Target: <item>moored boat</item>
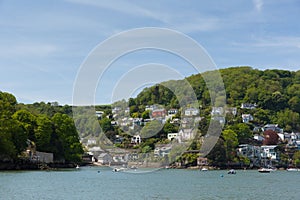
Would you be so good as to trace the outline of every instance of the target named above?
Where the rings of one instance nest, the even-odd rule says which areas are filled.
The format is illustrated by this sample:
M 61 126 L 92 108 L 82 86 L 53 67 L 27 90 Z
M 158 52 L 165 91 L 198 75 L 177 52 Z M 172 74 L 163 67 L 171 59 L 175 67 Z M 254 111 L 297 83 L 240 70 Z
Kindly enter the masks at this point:
M 276 169 L 270 168 L 261 168 L 257 170 L 259 171 L 257 172 L 264 173 L 269 173 L 273 171 L 276 171 Z
M 233 169 L 232 169 L 228 171 L 228 174 L 236 174 L 236 171 Z
M 300 169 L 296 168 L 287 168 L 286 170 L 289 172 L 293 172 L 300 171 Z
M 208 171 L 208 169 L 204 167 L 200 170 L 203 171 Z

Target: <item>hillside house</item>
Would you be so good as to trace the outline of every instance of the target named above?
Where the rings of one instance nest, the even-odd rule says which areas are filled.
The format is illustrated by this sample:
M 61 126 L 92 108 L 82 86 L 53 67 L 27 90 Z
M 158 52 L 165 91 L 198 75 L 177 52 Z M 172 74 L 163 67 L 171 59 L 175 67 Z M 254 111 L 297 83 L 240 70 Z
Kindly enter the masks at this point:
M 168 136 L 168 140 L 170 140 L 170 141 L 174 139 L 178 139 L 178 133 L 168 133 L 167 138 Z
M 200 114 L 200 110 L 195 108 L 187 108 L 186 110 L 185 108 L 184 115 L 187 116 L 196 116 Z
M 252 104 L 253 103 L 242 103 L 241 106 L 242 109 L 252 109 L 250 110 L 255 109 L 256 109 L 257 106 L 256 103 Z
M 249 122 L 254 120 L 253 116 L 250 114 L 242 114 L 242 119 L 243 123 L 249 123 Z
M 98 163 L 99 163 L 103 165 L 109 165 L 112 161 L 112 156 L 110 154 L 106 153 L 101 153 L 98 157 Z
M 156 109 L 151 112 L 151 117 L 154 118 L 164 118 L 166 115 L 166 110 L 164 109 Z
M 279 154 L 276 150 L 275 147 L 276 149 L 277 145 L 264 145 L 266 146 L 261 146 L 261 158 L 266 159 L 275 160 L 279 160 Z

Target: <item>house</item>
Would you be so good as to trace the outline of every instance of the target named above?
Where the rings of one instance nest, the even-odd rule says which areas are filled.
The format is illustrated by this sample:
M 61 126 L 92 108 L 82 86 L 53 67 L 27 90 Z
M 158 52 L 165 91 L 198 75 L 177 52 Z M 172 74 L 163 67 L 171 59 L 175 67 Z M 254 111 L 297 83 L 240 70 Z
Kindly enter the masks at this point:
M 153 118 L 164 118 L 166 115 L 166 110 L 164 109 L 156 109 L 152 111 L 151 116 Z
M 94 160 L 94 159 L 93 155 L 86 153 L 82 155 L 82 159 L 83 163 L 87 164 L 91 164 Z
M 253 103 L 242 103 L 241 106 L 242 109 L 255 109 L 257 107 L 256 103 L 252 104 Z
M 178 110 L 176 109 L 171 109 L 169 110 L 168 111 L 168 115 L 171 115 L 172 116 L 177 114 L 178 112 Z
M 95 111 L 95 113 L 98 119 L 101 119 L 104 113 L 103 111 Z
M 168 144 L 164 144 L 162 145 L 156 145 L 154 151 L 154 156 L 157 157 L 163 157 L 167 156 L 170 152 L 172 148 L 172 145 Z
M 261 146 L 261 158 L 266 159 L 275 160 L 279 160 L 279 154 L 276 150 L 275 147 L 276 149 L 277 145 L 264 145 L 266 146 Z
M 197 165 L 200 166 L 207 166 L 208 164 L 208 159 L 203 157 L 198 156 L 200 157 L 197 158 Z
M 104 150 L 101 149 L 101 147 L 94 146 L 94 147 L 88 149 L 88 154 L 92 155 L 96 158 L 102 153 L 104 153 Z
M 111 163 L 109 164 L 114 165 L 123 165 L 127 163 L 128 161 L 128 159 L 129 155 L 125 153 L 116 153 L 114 154 L 113 154 Z
M 283 133 L 283 129 L 279 127 L 278 128 L 278 124 L 268 124 L 266 125 L 261 129 L 264 131 L 264 132 L 268 130 L 271 130 L 276 132 L 277 133 Z
M 49 153 L 36 151 L 34 155 L 34 156 L 38 162 L 47 163 L 53 163 L 53 153 Z
M 255 134 L 253 138 L 258 141 L 262 142 L 264 139 L 264 137 L 258 134 Z
M 156 105 L 149 105 L 151 106 L 147 105 L 145 108 L 146 111 L 152 111 L 158 108 L 158 106 Z
M 199 109 L 193 108 L 188 108 L 184 111 L 184 115 L 187 116 L 195 116 L 199 115 L 200 112 Z
M 235 116 L 237 113 L 237 108 L 235 107 L 229 107 L 225 109 L 225 114 L 231 113 L 231 114 Z
M 254 118 L 253 117 L 251 114 L 242 114 L 242 119 L 243 123 L 250 123 L 248 122 L 253 121 Z
M 239 146 L 237 150 L 237 153 L 238 155 L 246 157 L 250 159 L 260 159 L 261 155 L 261 148 L 259 146 L 255 146 L 247 144 L 243 144 L 239 145 Z
M 99 163 L 103 165 L 107 165 L 111 163 L 112 161 L 112 156 L 110 154 L 106 153 L 101 153 L 98 157 L 98 163 Z
M 131 143 L 134 144 L 140 144 L 141 142 L 141 136 L 139 135 L 134 135 L 131 139 Z
M 119 144 L 123 142 L 124 139 L 125 138 L 119 135 L 116 135 L 115 138 L 114 142 L 115 144 Z
M 170 140 L 170 141 L 174 139 L 178 139 L 178 133 L 168 133 L 167 138 L 168 136 L 168 140 Z
M 89 138 L 87 142 L 87 144 L 88 146 L 97 144 L 96 138 Z
M 224 111 L 224 108 L 222 107 L 212 107 L 211 115 L 214 116 L 219 115 L 223 115 Z
M 178 134 L 178 139 L 180 143 L 185 141 L 193 139 L 195 136 L 195 131 L 192 129 L 181 129 Z
M 112 110 L 112 114 L 116 114 L 120 112 L 121 111 L 121 107 L 114 107 Z

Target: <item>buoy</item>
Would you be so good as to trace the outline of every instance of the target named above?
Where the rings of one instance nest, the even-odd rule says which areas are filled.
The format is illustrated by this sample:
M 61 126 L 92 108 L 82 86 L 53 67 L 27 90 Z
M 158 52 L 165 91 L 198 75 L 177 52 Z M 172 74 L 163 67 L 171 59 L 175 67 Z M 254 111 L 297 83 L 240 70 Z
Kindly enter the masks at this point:
M 97 172 L 100 173 L 100 171 Z
M 224 177 L 223 173 L 222 175 L 221 173 L 220 177 Z

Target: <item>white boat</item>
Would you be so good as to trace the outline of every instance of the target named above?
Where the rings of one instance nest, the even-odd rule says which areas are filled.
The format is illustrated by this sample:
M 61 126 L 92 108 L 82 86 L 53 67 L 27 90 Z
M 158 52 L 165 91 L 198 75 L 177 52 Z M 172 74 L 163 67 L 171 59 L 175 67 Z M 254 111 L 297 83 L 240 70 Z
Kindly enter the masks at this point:
M 200 170 L 203 171 L 208 171 L 208 169 L 204 167 Z
M 114 167 L 113 172 L 120 172 L 125 170 L 125 168 L 121 168 L 123 167 L 119 168 L 115 168 Z
M 257 172 L 264 173 L 269 173 L 277 170 L 273 168 L 261 168 L 257 170 L 259 171 Z
M 289 172 L 293 172 L 300 171 L 300 169 L 296 168 L 287 168 L 286 170 Z
M 80 168 L 78 164 L 76 167 L 76 169 L 79 169 Z

